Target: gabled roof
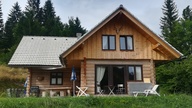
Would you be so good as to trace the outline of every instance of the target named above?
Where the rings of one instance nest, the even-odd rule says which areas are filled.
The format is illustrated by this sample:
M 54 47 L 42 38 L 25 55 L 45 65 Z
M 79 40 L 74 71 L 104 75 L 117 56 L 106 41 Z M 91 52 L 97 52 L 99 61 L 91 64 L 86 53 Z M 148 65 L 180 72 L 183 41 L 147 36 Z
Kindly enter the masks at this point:
M 21 41 L 11 59 L 8 64 L 8 65 L 13 66 L 32 67 L 30 66 L 54 67 L 61 67 L 62 65 L 59 58 L 59 55 L 77 41 L 77 38 L 75 37 L 58 37 L 32 36 L 24 36 Z
M 161 49 L 172 56 L 171 58 L 174 59 L 174 58 L 178 58 L 184 55 L 181 53 L 167 42 L 166 41 L 162 39 L 158 36 L 152 31 L 141 22 L 135 17 L 127 10 L 126 10 L 121 4 L 119 8 L 118 8 L 108 16 L 92 29 L 84 35 L 74 44 L 61 54 L 60 57 L 63 58 L 65 57 L 78 47 L 80 45 L 91 36 L 100 29 L 111 20 L 116 16 L 119 14 L 124 14 L 135 26 L 136 24 L 137 29 L 141 30 L 146 38 L 151 41 L 154 46 L 157 46 L 153 49 L 158 50 L 156 49 Z

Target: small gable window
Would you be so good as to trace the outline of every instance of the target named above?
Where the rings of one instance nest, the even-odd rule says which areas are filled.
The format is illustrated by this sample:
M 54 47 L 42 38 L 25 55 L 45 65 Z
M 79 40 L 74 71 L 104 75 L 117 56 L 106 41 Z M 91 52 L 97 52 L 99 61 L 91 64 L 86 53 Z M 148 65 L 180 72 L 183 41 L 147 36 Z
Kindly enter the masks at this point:
M 134 50 L 133 45 L 133 36 L 127 35 L 129 36 L 120 36 L 120 50 Z
M 63 73 L 61 72 L 52 72 L 50 76 L 50 84 L 53 85 L 62 85 L 63 83 Z
M 103 35 L 102 38 L 102 49 L 105 50 L 115 50 L 116 49 L 115 44 L 115 36 L 113 35 Z

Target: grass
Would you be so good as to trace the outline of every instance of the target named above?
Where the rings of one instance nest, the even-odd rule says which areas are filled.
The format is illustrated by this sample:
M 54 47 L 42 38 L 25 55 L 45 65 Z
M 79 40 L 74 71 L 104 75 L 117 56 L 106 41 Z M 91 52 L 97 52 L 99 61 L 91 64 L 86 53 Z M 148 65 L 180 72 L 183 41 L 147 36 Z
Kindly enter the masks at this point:
M 27 78 L 25 77 L 29 74 L 28 73 L 27 69 L 19 68 L 12 68 L 4 65 L 0 65 L 0 80 L 8 80 L 6 79 L 13 80 L 22 80 Z
M 36 98 L 32 97 L 28 98 L 0 98 L 0 107 L 3 108 L 54 108 L 52 107 L 57 108 L 191 108 L 192 104 L 192 97 L 188 95 L 171 95 L 167 96 L 163 96 L 159 97 L 155 96 L 151 96 L 147 97 L 141 96 L 134 98 L 136 97 L 130 97 L 126 96 L 122 97 L 121 96 L 103 97 L 96 97 L 92 96 L 86 97 L 74 97 L 54 98 Z
M 22 88 L 28 74 L 28 73 L 27 69 L 19 68 L 12 68 L 4 65 L 0 65 L 0 97 L 5 96 L 4 93 L 5 92 L 7 88 Z

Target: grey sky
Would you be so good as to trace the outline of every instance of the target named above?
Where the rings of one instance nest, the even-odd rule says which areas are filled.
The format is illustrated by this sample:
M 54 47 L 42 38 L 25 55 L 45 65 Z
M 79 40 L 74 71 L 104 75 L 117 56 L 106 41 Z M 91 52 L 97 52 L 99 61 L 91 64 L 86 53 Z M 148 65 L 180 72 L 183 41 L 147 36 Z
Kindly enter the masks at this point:
M 57 16 L 61 16 L 60 17 L 63 23 L 67 23 L 69 17 L 73 16 L 79 18 L 82 26 L 89 30 L 102 20 L 117 8 L 118 8 L 120 4 L 121 4 L 138 19 L 153 31 L 157 34 L 160 34 L 159 23 L 160 25 L 160 17 L 164 16 L 163 15 L 161 9 L 164 4 L 164 0 L 52 0 Z M 9 13 L 12 8 L 13 4 L 17 1 L 18 1 L 20 6 L 21 6 L 22 10 L 24 10 L 27 3 L 27 0 L 2 0 L 2 7 L 4 23 L 6 21 Z M 181 17 L 182 11 L 185 8 L 189 5 L 192 7 L 192 0 L 175 0 L 175 2 L 179 11 L 179 14 Z M 46 0 L 41 0 L 41 6 L 43 6 Z

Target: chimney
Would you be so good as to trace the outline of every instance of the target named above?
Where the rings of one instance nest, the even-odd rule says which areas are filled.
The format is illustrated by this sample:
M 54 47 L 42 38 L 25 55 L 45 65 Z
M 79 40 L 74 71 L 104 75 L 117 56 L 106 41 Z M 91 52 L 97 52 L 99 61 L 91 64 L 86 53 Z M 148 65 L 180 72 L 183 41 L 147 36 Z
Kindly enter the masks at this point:
M 78 39 L 82 36 L 82 33 L 76 33 L 77 40 Z

